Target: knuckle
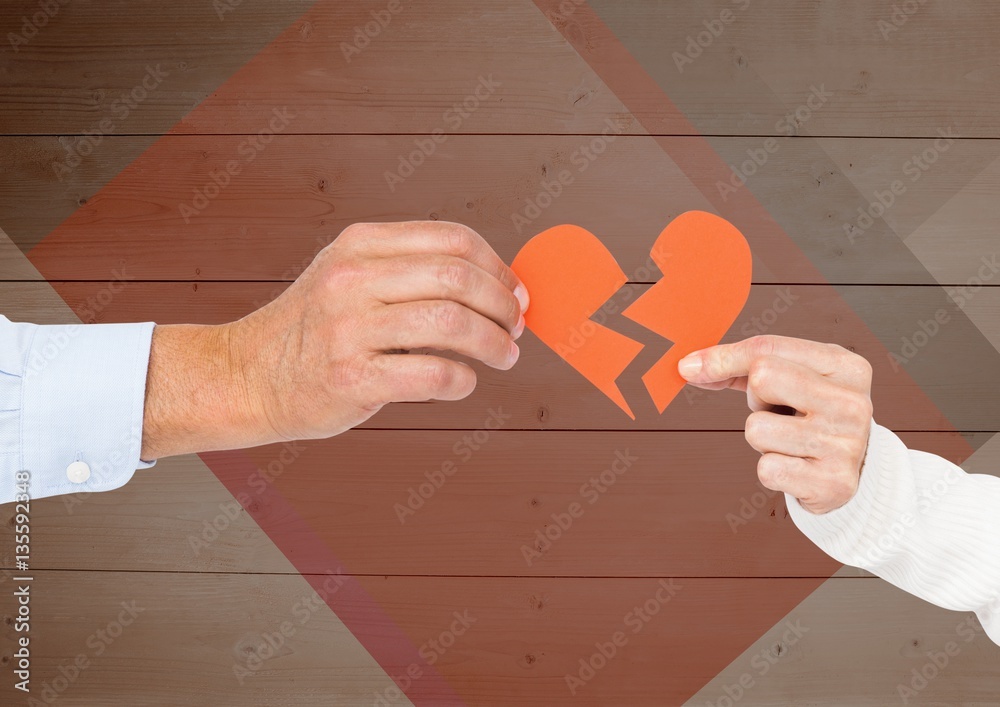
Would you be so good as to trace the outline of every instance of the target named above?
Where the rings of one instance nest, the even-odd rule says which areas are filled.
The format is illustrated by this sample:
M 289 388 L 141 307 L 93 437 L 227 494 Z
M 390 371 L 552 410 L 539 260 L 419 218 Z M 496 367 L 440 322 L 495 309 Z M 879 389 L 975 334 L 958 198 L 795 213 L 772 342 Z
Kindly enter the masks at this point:
M 873 372 L 873 368 L 870 362 L 864 357 L 837 344 L 831 343 L 827 345 L 835 358 L 839 363 L 841 370 L 851 378 L 867 384 L 872 380 Z
M 777 346 L 777 338 L 773 335 L 758 335 L 749 340 L 749 349 L 755 358 L 767 357 L 773 355 Z
M 448 292 L 463 292 L 470 289 L 473 280 L 471 269 L 461 261 L 457 260 L 451 260 L 440 266 L 438 278 Z
M 866 387 L 870 386 L 873 376 L 873 368 L 871 363 L 865 358 L 859 355 L 851 353 L 852 359 L 853 376 L 856 378 Z
M 334 389 L 340 391 L 356 391 L 363 388 L 369 383 L 368 368 L 364 361 L 355 357 L 333 363 L 330 372 L 330 382 Z
M 807 435 L 801 440 L 804 444 L 805 450 L 810 457 L 817 459 L 824 458 L 833 445 L 832 441 L 833 437 L 827 432 L 817 430 Z
M 374 225 L 369 223 L 353 223 L 344 228 L 334 242 L 340 244 L 340 246 L 356 246 L 369 240 L 373 236 Z
M 823 345 L 827 354 L 835 358 L 838 358 L 842 360 L 846 360 L 853 356 L 854 354 L 843 346 L 833 342 L 825 342 Z
M 510 346 L 511 339 L 509 334 L 498 326 L 490 325 L 488 333 L 484 335 L 484 342 L 485 350 L 490 351 L 497 360 L 502 360 L 506 359 Z
M 443 360 L 428 360 L 423 371 L 424 381 L 430 391 L 442 391 L 449 390 L 454 382 L 455 376 L 452 368 L 446 364 Z
M 704 364 L 705 370 L 708 375 L 714 379 L 720 378 L 732 369 L 735 356 L 730 346 L 720 346 L 711 350 L 709 354 L 705 357 Z
M 867 395 L 861 398 L 861 406 L 859 420 L 863 427 L 867 430 L 874 415 L 874 408 L 872 400 Z
M 810 450 L 811 455 L 816 459 L 821 466 L 830 466 L 835 469 L 844 464 L 850 455 L 851 442 L 836 431 L 815 434 L 816 443 Z
M 867 437 L 852 431 L 848 433 L 841 430 L 821 436 L 823 441 L 811 452 L 812 456 L 831 466 L 835 472 L 844 469 L 857 471 L 861 465 L 866 447 Z
M 754 412 L 748 416 L 745 428 L 745 436 L 748 442 L 752 446 L 757 447 L 762 440 L 762 438 L 766 431 L 766 423 L 763 415 L 759 412 Z
M 444 233 L 446 249 L 449 254 L 461 257 L 465 257 L 469 255 L 474 251 L 476 244 L 476 235 L 472 228 L 456 223 L 443 224 L 445 228 Z
M 432 304 L 430 318 L 433 322 L 435 327 L 444 335 L 448 337 L 456 337 L 466 333 L 469 321 L 465 315 L 465 309 L 456 303 L 444 301 Z
M 754 359 L 749 366 L 747 384 L 754 389 L 759 389 L 769 383 L 773 375 L 774 365 L 772 360 L 765 356 Z
M 759 459 L 757 470 L 759 481 L 766 488 L 773 490 L 780 490 L 784 476 L 784 469 L 779 459 L 772 455 L 764 455 Z
M 856 372 L 862 370 L 862 362 L 868 363 L 863 357 L 853 352 L 838 343 L 827 343 L 827 347 L 834 357 L 838 359 L 845 368 L 851 372 Z
M 342 243 L 354 240 L 364 228 L 364 224 L 358 223 L 352 223 L 343 229 L 336 240 Z
M 364 279 L 367 269 L 362 261 L 351 258 L 339 258 L 329 262 L 324 269 L 324 281 L 328 288 L 335 291 L 339 291 Z
M 843 412 L 847 418 L 860 424 L 867 424 L 873 414 L 873 406 L 872 402 L 868 396 L 856 394 L 852 394 L 845 397 L 841 404 Z

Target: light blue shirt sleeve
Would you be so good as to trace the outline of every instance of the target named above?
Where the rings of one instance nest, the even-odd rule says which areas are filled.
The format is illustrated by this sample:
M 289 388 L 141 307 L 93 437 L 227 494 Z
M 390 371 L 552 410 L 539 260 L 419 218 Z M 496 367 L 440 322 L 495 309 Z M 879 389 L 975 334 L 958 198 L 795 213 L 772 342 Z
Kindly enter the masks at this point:
M 0 504 L 12 502 L 26 489 L 17 485 L 28 479 L 27 495 L 31 500 L 62 494 L 113 490 L 128 482 L 136 469 L 152 467 L 156 462 L 140 460 L 146 380 L 154 323 L 47 326 L 12 322 L 0 314 Z

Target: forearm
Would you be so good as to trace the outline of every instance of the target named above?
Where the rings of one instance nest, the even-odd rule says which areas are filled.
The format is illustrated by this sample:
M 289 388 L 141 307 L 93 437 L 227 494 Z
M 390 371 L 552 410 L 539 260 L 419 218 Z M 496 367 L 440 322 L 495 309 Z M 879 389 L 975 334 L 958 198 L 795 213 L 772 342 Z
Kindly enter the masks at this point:
M 254 410 L 248 388 L 248 364 L 233 342 L 234 324 L 216 326 L 190 325 L 161 325 L 154 327 L 145 395 L 141 458 L 146 461 L 185 453 L 250 447 L 279 441 L 276 435 Z
M 890 431 L 874 425 L 869 453 L 861 477 L 857 495 L 846 506 L 825 515 L 813 515 L 803 510 L 793 498 L 787 499 L 791 516 L 798 527 L 821 548 L 838 561 L 868 570 L 897 586 L 936 605 L 949 609 L 975 611 L 992 639 L 1000 644 L 1000 477 L 969 474 L 938 456 L 908 450 Z

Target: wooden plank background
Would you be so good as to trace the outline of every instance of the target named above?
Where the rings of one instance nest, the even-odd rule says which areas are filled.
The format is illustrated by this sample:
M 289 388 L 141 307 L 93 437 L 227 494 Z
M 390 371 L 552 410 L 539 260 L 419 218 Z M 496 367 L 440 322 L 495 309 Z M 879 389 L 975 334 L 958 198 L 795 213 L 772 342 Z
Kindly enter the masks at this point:
M 1000 249 L 1000 132 L 997 121 L 1000 81 L 993 45 L 1000 28 L 1000 8 L 984 0 L 928 0 L 882 35 L 895 10 L 889 0 L 595 2 L 560 19 L 530 1 L 408 2 L 352 62 L 339 47 L 388 3 L 242 0 L 223 13 L 204 0 L 163 3 L 72 0 L 23 45 L 0 50 L 0 313 L 42 323 L 84 321 L 222 322 L 238 317 L 281 292 L 322 245 L 355 220 L 459 220 L 481 231 L 507 261 L 532 234 L 557 223 L 580 222 L 602 237 L 639 291 L 659 275 L 642 271 L 650 241 L 672 217 L 694 207 L 717 212 L 710 159 L 694 173 L 678 156 L 704 142 L 724 164 L 738 165 L 773 135 L 778 148 L 747 186 L 777 225 L 747 229 L 756 255 L 752 296 L 728 340 L 763 331 L 839 342 L 873 359 L 877 418 L 911 444 L 991 474 L 999 470 L 1000 276 L 976 282 Z M 741 430 L 745 411 L 738 395 L 682 394 L 666 413 L 632 423 L 528 334 L 519 366 L 508 375 L 481 370 L 478 392 L 462 403 L 392 406 L 348 435 L 306 445 L 273 485 L 416 646 L 439 633 L 454 611 L 468 611 L 478 622 L 435 667 L 467 704 L 722 704 L 745 674 L 753 679 L 739 704 L 885 705 L 967 617 L 933 608 L 863 573 L 837 567 L 796 533 L 779 498 L 770 498 L 735 532 L 727 517 L 760 492 Z M 372 704 L 408 666 L 375 659 L 368 638 L 383 627 L 358 621 L 353 597 L 333 611 L 320 604 L 272 656 L 265 643 L 311 589 L 299 572 L 324 573 L 321 558 L 287 557 L 263 529 L 283 523 L 266 502 L 235 511 L 230 482 L 244 472 L 230 457 L 164 459 L 117 492 L 33 503 L 33 567 L 36 577 L 33 685 L 66 678 L 59 704 Z M 686 585 L 674 610 L 636 637 L 628 652 L 573 696 L 563 678 L 662 577 Z M 1000 705 L 1000 650 L 978 633 L 912 703 Z M 538 563 L 526 564 L 521 549 L 577 496 L 581 482 L 626 447 L 640 460 Z M 417 515 L 401 524 L 394 508 L 427 471 L 455 455 L 453 446 L 498 408 L 510 417 Z M 185 223 L 179 209 L 282 106 L 296 117 L 209 206 Z M 672 113 L 648 96 L 617 95 L 589 64 L 605 45 L 609 28 L 679 109 Z M 391 190 L 384 178 L 487 75 L 500 83 L 494 94 L 455 128 L 414 176 Z M 11 687 L 13 508 L 2 509 L 0 689 L 5 704 L 25 702 Z M 943 307 L 953 320 L 900 372 L 886 358 Z M 576 176 L 564 194 L 520 232 L 512 219 L 563 168 Z M 681 73 L 673 56 L 727 8 L 737 18 Z M 845 230 L 897 178 L 907 186 L 883 218 L 852 240 Z M 138 84 L 152 65 L 168 75 L 124 120 L 112 102 Z M 54 168 L 109 116 L 115 129 L 66 174 Z M 91 638 L 121 615 L 121 601 L 143 610 L 98 656 Z M 16 33 L 39 6 L 32 0 L 13 0 L 0 6 L 0 29 Z M 832 96 L 787 136 L 781 122 L 821 84 Z M 941 129 L 956 138 L 914 182 L 906 166 L 934 145 Z M 619 134 L 582 172 L 573 156 L 608 128 Z M 280 448 L 247 451 L 252 467 L 269 468 Z M 59 671 L 82 652 L 93 663 L 71 679 Z M 126 274 L 122 291 L 102 301 L 117 271 Z M 765 674 L 753 660 L 763 650 L 778 656 Z M 787 641 L 788 620 L 808 629 L 801 641 Z M 241 681 L 232 670 L 256 658 L 259 667 Z M 804 271 L 788 245 L 801 249 L 816 268 Z M 225 531 L 205 535 L 222 514 Z
M 622 136 L 581 174 L 571 158 L 592 138 L 569 136 L 451 136 L 413 178 L 390 192 L 383 174 L 398 168 L 399 158 L 414 150 L 414 136 L 281 135 L 203 212 L 185 224 L 178 208 L 193 201 L 193 190 L 211 182 L 210 174 L 236 155 L 242 136 L 168 136 L 145 159 L 144 168 L 151 177 L 148 191 L 138 192 L 133 183 L 101 189 L 129 160 L 146 149 L 146 138 L 110 135 L 95 155 L 59 181 L 51 169 L 66 154 L 57 137 L 0 137 L 0 167 L 22 178 L 4 183 L 5 230 L 18 244 L 35 244 L 85 204 L 92 237 L 76 246 L 73 269 L 58 273 L 59 279 L 109 279 L 103 260 L 112 254 L 127 261 L 131 276 L 144 280 L 291 280 L 320 246 L 356 220 L 459 220 L 487 235 L 500 255 L 510 260 L 533 233 L 567 221 L 583 224 L 602 237 L 630 276 L 648 260 L 648 242 L 679 212 L 713 207 L 650 136 Z M 994 225 L 1000 217 L 1000 207 L 993 197 L 1000 183 L 1000 140 L 963 140 L 941 155 L 940 163 L 914 183 L 889 214 L 892 229 L 909 241 L 918 235 L 928 248 L 922 261 L 902 261 L 881 232 L 850 243 L 842 227 L 895 179 L 904 179 L 903 164 L 934 145 L 934 139 L 822 139 L 812 142 L 782 137 L 768 172 L 753 184 L 764 193 L 775 193 L 774 205 L 789 216 L 784 228 L 815 243 L 813 254 L 834 270 L 821 279 L 815 273 L 771 272 L 782 264 L 755 261 L 755 283 L 926 284 L 928 270 L 942 283 L 964 283 L 996 248 Z M 567 168 L 575 175 L 571 190 L 520 232 L 511 219 L 539 194 L 541 182 Z M 926 221 L 956 197 L 964 200 L 961 248 L 933 251 L 933 243 L 956 240 L 954 221 Z M 738 163 L 761 142 L 759 138 L 717 138 L 711 143 L 729 163 Z M 816 184 L 816 147 L 843 173 Z M 751 233 L 757 249 L 779 248 L 778 233 Z M 265 205 L 276 216 L 265 224 L 248 219 L 250 205 Z M 631 185 L 608 204 L 601 198 L 623 182 Z M 273 238 L 287 245 L 272 257 L 262 257 Z M 679 147 L 692 141 L 684 137 L 668 139 Z M 281 208 L 293 200 L 297 208 Z

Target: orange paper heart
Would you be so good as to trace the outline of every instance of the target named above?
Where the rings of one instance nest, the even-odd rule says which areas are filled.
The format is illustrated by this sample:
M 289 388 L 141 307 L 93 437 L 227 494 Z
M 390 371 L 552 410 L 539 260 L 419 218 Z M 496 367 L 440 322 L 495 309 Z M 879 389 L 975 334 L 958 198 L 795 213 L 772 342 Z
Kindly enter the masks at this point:
M 676 369 L 679 361 L 691 352 L 717 344 L 739 315 L 749 294 L 752 271 L 751 251 L 743 235 L 728 221 L 706 212 L 692 211 L 680 215 L 663 230 L 650 250 L 652 259 L 664 276 L 622 313 L 627 317 L 674 343 L 671 349 L 641 378 L 661 414 L 686 384 Z M 616 260 L 596 236 L 579 226 L 561 225 L 538 234 L 523 247 L 511 265 L 528 289 L 532 303 L 525 317 L 527 328 L 630 416 L 636 419 L 616 382 L 644 345 L 589 319 L 628 281 Z

